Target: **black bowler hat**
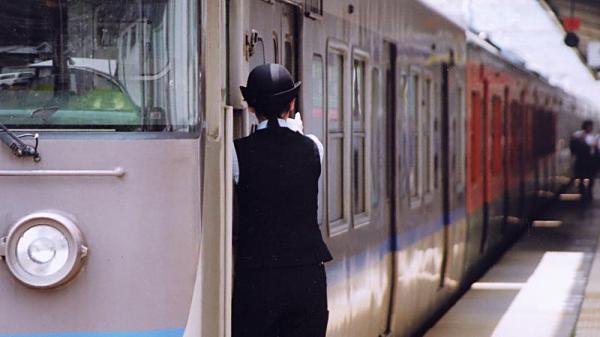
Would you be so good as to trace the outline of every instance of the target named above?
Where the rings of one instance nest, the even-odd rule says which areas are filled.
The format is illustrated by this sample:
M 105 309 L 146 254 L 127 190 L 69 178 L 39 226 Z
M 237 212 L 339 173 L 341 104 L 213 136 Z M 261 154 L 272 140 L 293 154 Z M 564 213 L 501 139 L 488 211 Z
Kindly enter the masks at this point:
M 279 102 L 283 102 L 288 101 L 297 96 L 301 83 L 300 81 L 295 82 L 287 69 L 283 66 L 279 64 L 264 64 L 253 69 L 249 75 L 246 87 L 240 86 L 242 94 L 246 101 L 251 105 L 255 104 L 258 101 L 262 102 L 266 100 L 275 100 Z

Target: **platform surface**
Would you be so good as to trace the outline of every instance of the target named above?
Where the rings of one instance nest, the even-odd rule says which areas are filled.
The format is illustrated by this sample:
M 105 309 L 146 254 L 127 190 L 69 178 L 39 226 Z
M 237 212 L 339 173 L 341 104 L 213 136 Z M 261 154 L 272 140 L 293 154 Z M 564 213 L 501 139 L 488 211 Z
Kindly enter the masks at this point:
M 430 337 L 567 337 L 600 336 L 600 258 L 594 259 L 600 252 L 596 252 L 600 229 L 600 201 L 596 200 L 585 208 L 575 201 L 559 201 L 543 214 L 542 219 L 547 221 L 538 222 L 466 293 L 425 336 Z

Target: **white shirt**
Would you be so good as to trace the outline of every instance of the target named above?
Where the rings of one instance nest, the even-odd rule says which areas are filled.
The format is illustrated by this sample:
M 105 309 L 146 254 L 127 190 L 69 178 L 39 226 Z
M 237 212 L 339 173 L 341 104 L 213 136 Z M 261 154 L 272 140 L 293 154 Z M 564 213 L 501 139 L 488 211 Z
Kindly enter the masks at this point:
M 237 184 L 239 181 L 239 177 L 240 173 L 239 164 L 237 153 L 234 145 L 232 153 L 232 170 L 234 181 Z M 278 119 L 280 127 L 286 127 L 294 131 L 302 133 L 302 126 L 298 125 L 294 119 Z M 321 163 L 322 163 L 323 159 L 323 153 L 324 149 L 322 144 L 316 136 L 311 134 L 305 135 L 305 136 L 311 139 L 315 144 L 317 146 Z M 268 121 L 263 121 L 257 125 L 256 130 L 261 130 L 267 128 Z
M 587 133 L 583 130 L 578 130 L 573 133 L 573 137 L 576 138 L 583 139 L 587 145 L 593 148 L 595 146 L 599 151 L 600 149 L 600 136 L 595 134 Z

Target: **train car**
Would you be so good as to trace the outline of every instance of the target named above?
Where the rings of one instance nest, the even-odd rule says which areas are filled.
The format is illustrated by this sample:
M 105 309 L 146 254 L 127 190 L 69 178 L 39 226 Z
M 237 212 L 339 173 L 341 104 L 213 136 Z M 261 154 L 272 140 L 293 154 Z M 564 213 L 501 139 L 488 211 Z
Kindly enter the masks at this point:
M 197 0 L 113 1 L 26 0 L 1 4 L 0 73 L 21 78 L 0 86 L 0 140 L 0 178 L 0 254 L 5 262 L 0 269 L 0 336 L 122 336 L 127 337 L 230 336 L 233 265 L 233 185 L 231 159 L 233 139 L 251 134 L 255 121 L 239 91 L 252 67 L 268 62 L 282 63 L 303 84 L 298 101 L 306 132 L 321 138 L 325 149 L 319 199 L 319 225 L 335 259 L 327 264 L 329 315 L 328 337 L 417 336 L 526 228 L 534 210 L 569 181 L 568 137 L 591 112 L 589 107 L 508 58 L 494 46 L 474 36 L 419 1 L 271 0 Z
M 0 275 L 0 336 L 224 336 L 226 285 L 225 210 L 214 206 L 226 203 L 224 182 L 214 182 L 214 175 L 224 168 L 222 158 L 225 116 L 222 96 L 225 86 L 224 41 L 224 2 L 176 0 L 142 1 L 103 1 L 30 0 L 0 4 L 4 34 L 0 40 L 0 66 L 3 73 L 29 74 L 22 82 L 4 86 L 0 91 L 0 122 L 8 128 L 0 130 L 0 254 L 3 258 Z
M 350 4 L 343 1 L 307 2 L 303 8 L 291 2 L 248 1 L 231 3 L 236 19 L 230 29 L 231 34 L 246 35 L 245 54 L 230 53 L 230 62 L 239 62 L 245 56 L 248 61 L 231 68 L 230 103 L 235 109 L 236 137 L 249 134 L 252 121 L 237 91 L 251 67 L 264 62 L 281 62 L 304 83 L 299 102 L 306 132 L 317 135 L 324 142 L 326 155 L 323 167 L 319 214 L 323 234 L 335 258 L 328 266 L 330 314 L 329 336 L 405 335 L 416 332 L 435 310 L 455 292 L 463 273 L 463 248 L 466 238 L 464 202 L 463 137 L 464 103 L 461 97 L 465 89 L 464 69 L 466 57 L 464 30 L 417 2 L 407 1 L 358 2 Z M 229 50 L 235 50 L 236 38 Z

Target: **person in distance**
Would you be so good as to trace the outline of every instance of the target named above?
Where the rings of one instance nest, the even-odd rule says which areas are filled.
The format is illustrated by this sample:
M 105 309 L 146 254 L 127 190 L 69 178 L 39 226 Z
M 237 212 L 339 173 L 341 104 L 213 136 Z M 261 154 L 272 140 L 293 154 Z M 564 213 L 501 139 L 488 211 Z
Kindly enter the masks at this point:
M 590 120 L 585 120 L 582 124 L 581 129 L 573 133 L 570 140 L 570 150 L 575 159 L 573 170 L 574 178 L 579 180 L 579 191 L 582 201 L 587 202 L 593 200 L 593 187 L 597 169 L 598 143 L 597 137 L 592 134 L 593 130 L 593 122 Z

